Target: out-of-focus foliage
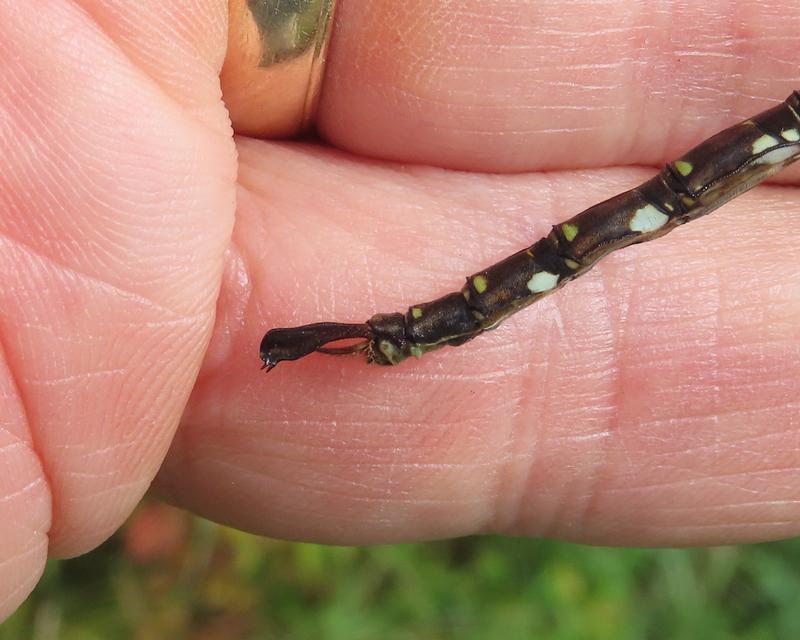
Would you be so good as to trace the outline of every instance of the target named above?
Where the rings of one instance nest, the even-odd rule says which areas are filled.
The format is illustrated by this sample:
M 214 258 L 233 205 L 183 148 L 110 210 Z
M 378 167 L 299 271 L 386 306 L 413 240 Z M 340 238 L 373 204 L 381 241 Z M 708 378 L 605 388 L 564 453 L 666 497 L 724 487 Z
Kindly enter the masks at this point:
M 98 550 L 80 559 L 51 562 L 40 585 L 24 606 L 0 628 L 0 640 L 187 639 L 386 640 L 511 640 L 532 638 L 602 640 L 695 638 L 724 639 L 800 638 L 800 541 L 695 550 L 631 550 L 587 547 L 549 541 L 487 537 L 433 543 L 349 548 L 339 548 L 262 539 L 209 523 L 152 502 L 142 508 L 123 531 Z

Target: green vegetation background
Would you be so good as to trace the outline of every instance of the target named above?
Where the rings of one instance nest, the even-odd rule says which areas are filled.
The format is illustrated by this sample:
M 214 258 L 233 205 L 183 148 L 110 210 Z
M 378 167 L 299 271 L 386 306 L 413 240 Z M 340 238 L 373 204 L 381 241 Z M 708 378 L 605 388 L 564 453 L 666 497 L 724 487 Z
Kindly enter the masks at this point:
M 123 531 L 93 553 L 77 559 L 50 562 L 42 582 L 23 607 L 0 628 L 0 640 L 184 639 L 389 640 L 643 639 L 686 638 L 723 639 L 800 638 L 800 540 L 760 545 L 687 550 L 608 549 L 539 540 L 516 539 L 491 536 L 432 543 L 343 548 L 260 539 L 151 502 L 142 508 Z

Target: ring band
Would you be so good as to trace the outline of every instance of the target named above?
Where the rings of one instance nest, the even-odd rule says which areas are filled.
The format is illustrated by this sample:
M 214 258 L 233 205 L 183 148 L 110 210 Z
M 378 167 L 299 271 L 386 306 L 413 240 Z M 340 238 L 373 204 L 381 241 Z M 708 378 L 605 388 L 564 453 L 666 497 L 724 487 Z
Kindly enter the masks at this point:
M 229 36 L 227 52 L 221 75 L 222 92 L 236 133 L 269 138 L 292 137 L 308 129 L 313 123 L 319 100 L 335 0 L 229 0 Z

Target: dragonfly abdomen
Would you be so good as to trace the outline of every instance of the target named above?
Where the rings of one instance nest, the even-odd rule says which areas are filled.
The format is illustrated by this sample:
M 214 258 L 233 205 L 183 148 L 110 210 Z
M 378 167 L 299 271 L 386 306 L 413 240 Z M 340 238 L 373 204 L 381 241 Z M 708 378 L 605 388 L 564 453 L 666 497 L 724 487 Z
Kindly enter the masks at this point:
M 366 352 L 367 361 L 388 366 L 446 345 L 457 346 L 494 327 L 511 314 L 550 293 L 594 266 L 601 258 L 618 249 L 662 236 L 672 229 L 708 213 L 800 158 L 800 93 L 794 92 L 782 103 L 711 137 L 665 167 L 658 175 L 639 186 L 593 206 L 553 228 L 549 235 L 523 250 L 467 278 L 467 283 L 461 290 L 429 302 L 411 306 L 406 313 L 377 314 L 364 324 L 319 323 L 295 328 L 270 330 L 263 338 L 259 353 L 268 370 L 281 361 L 297 359 L 315 351 L 330 354 Z M 335 346 L 341 340 L 352 341 L 347 346 Z

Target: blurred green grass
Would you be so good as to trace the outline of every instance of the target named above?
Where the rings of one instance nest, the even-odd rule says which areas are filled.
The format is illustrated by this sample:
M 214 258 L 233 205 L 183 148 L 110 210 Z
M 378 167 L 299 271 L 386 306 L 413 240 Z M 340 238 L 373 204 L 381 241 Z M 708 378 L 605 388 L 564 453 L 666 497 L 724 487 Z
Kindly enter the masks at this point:
M 142 508 L 125 529 L 94 552 L 77 559 L 50 562 L 39 586 L 22 608 L 0 627 L 0 640 L 186 639 L 387 640 L 509 640 L 537 638 L 602 640 L 695 638 L 724 639 L 800 638 L 800 540 L 748 546 L 684 550 L 608 549 L 548 541 L 486 536 L 442 542 L 348 548 L 268 540 L 235 531 L 151 502 Z

